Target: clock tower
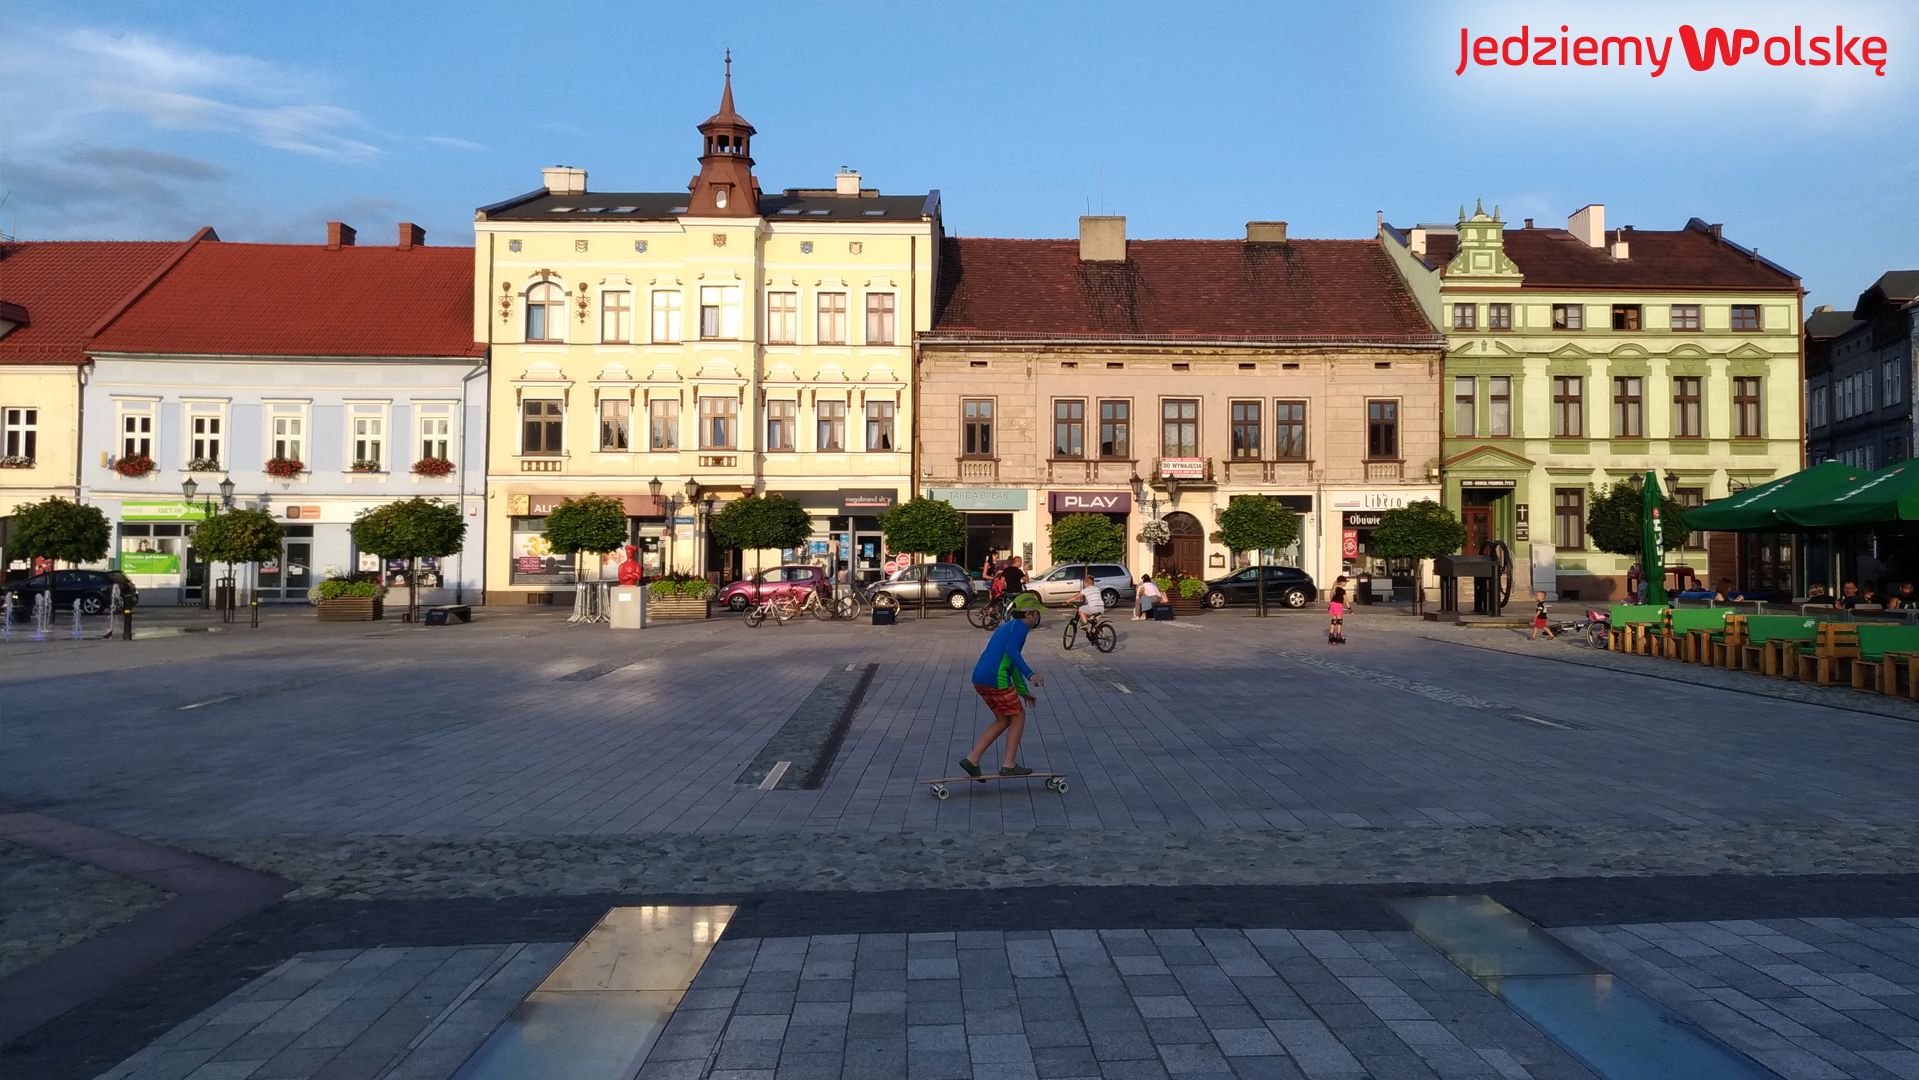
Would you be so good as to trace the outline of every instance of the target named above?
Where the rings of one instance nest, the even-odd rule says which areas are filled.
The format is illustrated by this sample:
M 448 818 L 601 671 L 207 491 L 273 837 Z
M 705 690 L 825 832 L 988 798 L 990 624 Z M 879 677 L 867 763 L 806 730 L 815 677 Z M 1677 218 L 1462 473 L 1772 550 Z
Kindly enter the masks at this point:
M 700 172 L 691 180 L 687 216 L 753 218 L 759 215 L 759 184 L 752 172 L 750 141 L 756 129 L 735 111 L 730 79 L 730 53 L 728 49 L 724 90 L 718 111 L 698 126 L 703 138 L 703 151 L 700 157 Z

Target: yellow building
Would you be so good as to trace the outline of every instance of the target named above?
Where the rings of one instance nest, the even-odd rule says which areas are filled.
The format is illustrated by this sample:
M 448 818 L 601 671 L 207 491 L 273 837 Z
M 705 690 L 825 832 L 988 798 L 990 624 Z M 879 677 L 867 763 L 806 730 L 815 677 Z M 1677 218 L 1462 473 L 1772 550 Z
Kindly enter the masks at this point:
M 487 516 L 490 555 L 485 584 L 488 602 L 536 602 L 573 582 L 571 562 L 551 555 L 543 542 L 544 516 L 563 498 L 594 492 L 624 499 L 646 571 L 731 575 L 760 556 L 770 563 L 784 555 L 877 577 L 884 554 L 875 517 L 912 490 L 912 352 L 915 333 L 930 326 L 941 225 L 938 192 L 894 197 L 861 186 L 860 174 L 841 168 L 832 187 L 763 194 L 752 172 L 752 126 L 734 111 L 729 69 L 719 111 L 700 125 L 699 171 L 685 192 L 592 192 L 584 168 L 549 167 L 539 190 L 478 210 L 476 220 L 475 334 L 492 353 Z M 721 549 L 710 537 L 706 521 L 723 502 L 758 492 L 794 497 L 814 515 L 815 535 L 805 551 L 742 554 Z M 617 556 L 582 572 L 588 578 L 614 576 Z

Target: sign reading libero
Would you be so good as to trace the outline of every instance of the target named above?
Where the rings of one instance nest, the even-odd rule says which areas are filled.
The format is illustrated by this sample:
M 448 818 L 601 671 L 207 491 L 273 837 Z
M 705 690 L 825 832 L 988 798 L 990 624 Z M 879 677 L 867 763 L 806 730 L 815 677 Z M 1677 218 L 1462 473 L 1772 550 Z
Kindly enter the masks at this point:
M 927 493 L 929 498 L 947 502 L 959 510 L 988 511 L 1011 511 L 1026 510 L 1028 503 L 1028 493 L 1026 489 L 985 488 L 930 488 Z
M 1132 501 L 1130 493 L 1120 492 L 1056 492 L 1049 493 L 1049 509 L 1054 513 L 1102 513 L 1121 514 L 1130 512 Z

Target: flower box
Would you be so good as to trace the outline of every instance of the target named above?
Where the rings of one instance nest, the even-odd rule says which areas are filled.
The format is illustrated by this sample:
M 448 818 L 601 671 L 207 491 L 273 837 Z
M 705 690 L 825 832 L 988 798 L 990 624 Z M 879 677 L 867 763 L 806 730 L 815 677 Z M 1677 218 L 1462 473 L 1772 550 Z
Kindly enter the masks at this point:
M 34 467 L 34 459 L 18 455 L 0 458 L 0 468 L 23 469 Z
M 137 454 L 118 458 L 113 465 L 114 471 L 123 477 L 132 478 L 142 478 L 156 471 L 157 465 L 149 455 Z
M 383 619 L 384 599 L 373 597 L 353 597 L 349 596 L 317 601 L 317 607 L 319 621 L 378 621 Z
M 300 460 L 291 458 L 277 457 L 267 461 L 263 469 L 266 473 L 277 478 L 291 479 L 299 476 L 306 466 Z
M 1193 616 L 1205 611 L 1201 597 L 1183 597 L 1174 595 L 1167 598 L 1166 602 L 1177 616 Z
M 665 596 L 650 595 L 648 599 L 647 616 L 649 620 L 702 619 L 709 618 L 711 613 L 710 599 L 706 597 L 697 598 L 678 595 Z
M 411 470 L 415 475 L 432 478 L 444 477 L 451 474 L 454 470 L 454 465 L 450 460 L 443 458 L 422 458 L 414 463 Z

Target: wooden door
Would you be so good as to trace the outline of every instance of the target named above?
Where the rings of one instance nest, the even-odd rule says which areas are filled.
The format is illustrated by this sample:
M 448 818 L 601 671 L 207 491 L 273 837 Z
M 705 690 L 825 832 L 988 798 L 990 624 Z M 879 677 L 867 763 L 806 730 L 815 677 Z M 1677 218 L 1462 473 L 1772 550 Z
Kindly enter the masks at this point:
M 1204 530 L 1196 518 L 1183 512 L 1175 512 L 1165 518 L 1172 534 L 1169 542 L 1155 547 L 1155 573 L 1174 573 L 1195 577 L 1204 577 Z
M 1483 544 L 1495 538 L 1492 529 L 1492 506 L 1484 504 L 1462 506 L 1462 523 L 1464 528 L 1465 540 L 1462 555 L 1476 555 L 1480 553 Z

